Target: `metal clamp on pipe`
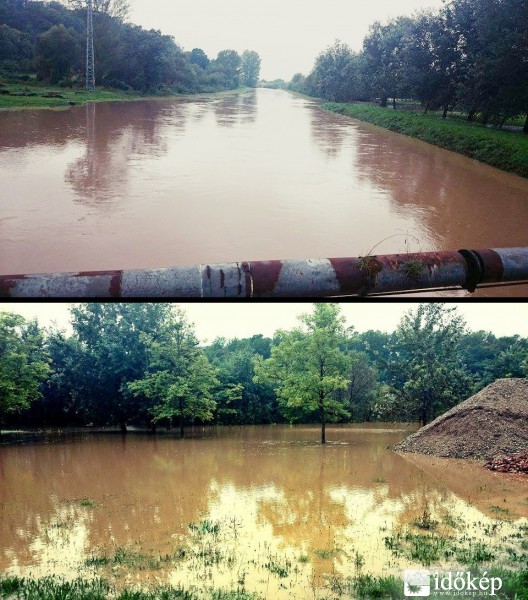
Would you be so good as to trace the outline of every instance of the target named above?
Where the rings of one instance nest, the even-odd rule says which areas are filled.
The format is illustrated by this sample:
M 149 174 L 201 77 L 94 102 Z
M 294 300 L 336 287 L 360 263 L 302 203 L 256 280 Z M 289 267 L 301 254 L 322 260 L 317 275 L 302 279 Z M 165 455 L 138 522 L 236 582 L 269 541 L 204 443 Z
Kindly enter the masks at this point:
M 449 251 L 322 259 L 255 261 L 157 269 L 109 271 L 0 276 L 0 297 L 7 298 L 158 298 L 315 298 L 345 296 L 362 296 L 433 289 L 466 289 L 472 293 L 479 285 L 528 281 L 528 247 Z

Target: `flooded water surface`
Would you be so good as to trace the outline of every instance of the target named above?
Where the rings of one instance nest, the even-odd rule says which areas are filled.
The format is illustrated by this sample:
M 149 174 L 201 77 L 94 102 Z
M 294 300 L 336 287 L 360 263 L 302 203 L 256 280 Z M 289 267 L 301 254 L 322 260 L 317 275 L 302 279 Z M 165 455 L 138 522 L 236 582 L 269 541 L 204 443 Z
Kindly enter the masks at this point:
M 516 246 L 527 245 L 528 181 L 427 144 L 322 110 L 315 102 L 282 91 L 261 89 L 240 95 L 205 99 L 96 104 L 63 111 L 0 111 L 0 177 L 2 181 L 0 223 L 0 270 L 1 274 L 165 267 L 230 261 L 333 257 L 365 255 L 375 248 L 376 253 Z M 525 286 L 484 292 L 488 295 L 527 295 Z
M 451 565 L 463 562 L 480 548 L 491 552 L 495 561 L 514 568 L 528 545 L 528 486 L 526 477 L 489 473 L 478 463 L 393 453 L 391 447 L 411 431 L 403 426 L 376 425 L 329 427 L 327 447 L 318 444 L 318 427 L 251 427 L 196 430 L 184 441 L 168 436 L 93 434 L 49 438 L 47 442 L 0 446 L 0 573 L 40 576 L 52 573 L 70 578 L 104 576 L 117 586 L 168 583 L 201 590 L 209 587 L 255 591 L 265 598 L 335 598 L 337 582 L 362 573 L 401 576 L 402 568 L 423 564 L 409 553 L 416 537 L 442 536 L 449 541 L 433 564 Z

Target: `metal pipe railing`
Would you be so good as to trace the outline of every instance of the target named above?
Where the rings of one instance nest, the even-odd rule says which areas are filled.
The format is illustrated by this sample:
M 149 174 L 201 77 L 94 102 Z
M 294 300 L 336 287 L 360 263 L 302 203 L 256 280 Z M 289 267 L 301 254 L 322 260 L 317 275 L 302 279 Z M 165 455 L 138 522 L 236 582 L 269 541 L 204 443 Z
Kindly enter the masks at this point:
M 25 275 L 0 275 L 0 297 L 23 298 L 53 297 L 62 298 L 271 298 L 330 297 L 352 295 L 361 296 L 417 290 L 455 288 L 473 291 L 482 284 L 528 281 L 528 247 L 513 248 L 428 252 L 345 258 L 257 261 L 159 269 L 108 271 Z

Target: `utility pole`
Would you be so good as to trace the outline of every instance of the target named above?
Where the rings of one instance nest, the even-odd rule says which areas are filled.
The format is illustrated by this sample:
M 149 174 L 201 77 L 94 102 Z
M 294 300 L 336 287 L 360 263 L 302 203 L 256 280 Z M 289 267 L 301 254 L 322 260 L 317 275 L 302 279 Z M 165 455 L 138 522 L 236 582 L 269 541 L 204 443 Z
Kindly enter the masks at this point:
M 93 0 L 87 0 L 87 35 L 86 58 L 86 92 L 95 92 L 95 75 L 94 54 L 93 31 Z

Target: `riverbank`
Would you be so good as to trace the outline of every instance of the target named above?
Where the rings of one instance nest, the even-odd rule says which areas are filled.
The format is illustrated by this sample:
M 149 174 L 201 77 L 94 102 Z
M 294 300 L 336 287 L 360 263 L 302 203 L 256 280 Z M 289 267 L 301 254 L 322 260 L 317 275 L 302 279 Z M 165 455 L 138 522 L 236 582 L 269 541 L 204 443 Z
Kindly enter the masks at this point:
M 159 95 L 143 94 L 132 91 L 124 91 L 107 88 L 98 88 L 93 94 L 80 89 L 63 87 L 51 85 L 41 85 L 33 82 L 23 83 L 8 83 L 0 84 L 0 109 L 22 110 L 43 108 L 48 109 L 66 109 L 72 106 L 81 106 L 89 103 L 112 102 L 118 101 L 165 100 L 169 98 L 184 99 L 198 99 L 229 96 L 246 92 L 252 89 L 247 87 L 224 91 L 216 92 L 189 94 L 180 94 L 176 93 Z
M 521 133 L 487 128 L 481 125 L 461 120 L 445 120 L 437 115 L 422 114 L 415 112 L 383 108 L 365 103 L 344 104 L 340 103 L 325 103 L 321 106 L 327 110 L 376 125 L 464 155 L 500 169 L 528 178 L 528 136 Z

